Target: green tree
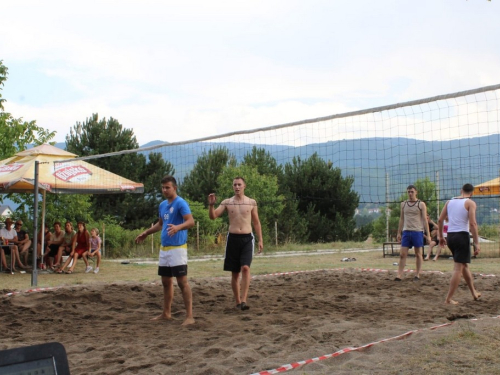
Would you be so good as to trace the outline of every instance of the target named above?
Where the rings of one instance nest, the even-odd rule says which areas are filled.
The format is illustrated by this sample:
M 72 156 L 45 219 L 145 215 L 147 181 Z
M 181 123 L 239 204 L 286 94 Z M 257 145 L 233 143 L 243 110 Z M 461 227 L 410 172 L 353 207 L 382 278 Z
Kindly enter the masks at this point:
M 121 225 L 125 228 L 132 229 L 148 226 L 147 225 L 156 222 L 158 215 L 158 207 L 163 199 L 161 187 L 161 179 L 166 175 L 175 175 L 175 170 L 173 166 L 170 162 L 163 160 L 161 153 L 150 153 L 148 156 L 149 161 L 141 170 L 137 181 L 141 181 L 144 185 L 144 194 L 127 194 L 123 202 L 124 208 L 127 214 L 126 221 Z
M 264 241 L 268 243 L 274 239 L 274 219 L 279 216 L 283 208 L 283 196 L 279 195 L 277 177 L 259 174 L 256 168 L 245 165 L 239 165 L 237 166 L 229 166 L 224 168 L 218 179 L 219 186 L 217 196 L 219 202 L 234 195 L 232 188 L 233 180 L 236 176 L 244 177 L 246 184 L 245 195 L 256 200 L 258 207 L 258 211 L 262 229 Z M 223 219 L 227 224 L 227 215 L 223 215 Z
M 353 177 L 342 177 L 340 168 L 333 168 L 332 162 L 326 162 L 315 153 L 303 162 L 300 157 L 294 157 L 291 163 L 285 165 L 284 183 L 288 186 L 298 201 L 299 214 L 307 216 L 308 224 L 309 242 L 324 242 L 352 240 L 356 226 L 354 216 L 355 210 L 359 202 L 359 195 L 351 189 L 354 181 Z
M 218 218 L 212 221 L 209 217 L 208 210 L 203 203 L 191 201 L 186 199 L 190 206 L 191 211 L 196 224 L 193 228 L 189 229 L 188 241 L 193 244 L 196 242 L 198 227 L 199 225 L 199 234 L 201 242 L 200 246 L 206 248 L 215 243 L 215 240 L 219 234 L 224 235 L 227 231 L 227 227 L 222 218 Z M 195 249 L 195 246 L 191 245 L 189 249 Z
M 236 164 L 234 156 L 230 154 L 229 150 L 224 147 L 219 147 L 202 153 L 197 159 L 197 161 L 190 173 L 183 179 L 180 190 L 185 197 L 198 202 L 203 202 L 207 207 L 207 198 L 210 193 L 217 192 L 219 187 L 218 182 L 218 177 L 222 172 L 224 167 Z
M 3 65 L 3 60 L 0 60 L 0 160 L 13 156 L 17 152 L 25 150 L 30 144 L 38 145 L 46 143 L 53 139 L 56 133 L 45 129 L 36 125 L 36 121 L 23 121 L 22 118 L 15 118 L 11 113 L 5 112 L 4 104 L 7 100 L 2 97 L 1 91 L 7 79 L 8 72 L 8 68 Z
M 2 97 L 1 91 L 7 79 L 8 72 L 8 68 L 4 65 L 2 60 L 0 60 L 0 160 L 13 156 L 18 152 L 25 150 L 30 145 L 40 145 L 49 142 L 57 134 L 36 125 L 36 121 L 23 121 L 22 118 L 15 118 L 11 113 L 5 112 L 4 104 L 7 100 Z M 9 194 L 9 198 L 15 203 L 20 205 L 21 209 L 17 208 L 16 216 L 22 215 L 27 224 L 31 221 L 32 216 L 28 217 L 28 212 L 33 213 L 33 203 L 34 199 L 32 194 Z
M 297 215 L 298 202 L 295 198 L 289 187 L 284 180 L 284 174 L 283 167 L 277 163 L 276 159 L 268 152 L 262 148 L 258 148 L 254 146 L 251 151 L 244 156 L 242 164 L 256 168 L 260 175 L 275 176 L 278 178 L 278 182 L 279 188 L 278 193 L 283 196 L 283 209 L 279 215 L 272 220 L 277 222 L 278 236 L 278 241 L 280 244 L 289 243 L 301 243 L 307 240 L 307 230 L 308 225 L 305 217 L 301 215 Z
M 145 194 L 105 194 L 93 195 L 91 199 L 93 212 L 96 220 L 109 216 L 114 217 L 123 227 L 131 229 L 140 226 L 147 226 L 157 217 L 155 208 L 161 199 L 161 190 L 160 181 L 164 174 L 173 174 L 175 168 L 169 163 L 164 161 L 160 154 L 149 154 L 149 164 L 142 153 L 130 153 L 88 160 L 94 165 L 131 180 L 145 183 Z M 98 114 L 94 114 L 83 123 L 78 122 L 70 129 L 70 133 L 66 137 L 66 149 L 80 156 L 88 156 L 140 148 L 132 129 L 125 129 L 115 118 L 105 119 L 99 119 Z
M 258 173 L 262 175 L 275 176 L 281 178 L 283 174 L 283 167 L 277 163 L 276 159 L 267 151 L 264 149 L 253 146 L 252 150 L 244 156 L 242 164 L 254 167 L 257 169 Z
M 386 226 L 387 228 L 386 221 L 387 216 L 384 208 L 381 215 L 373 222 L 373 229 L 372 233 L 373 239 L 377 242 L 381 243 L 386 241 L 387 237 Z M 389 205 L 390 209 L 389 220 L 389 240 L 396 240 L 397 231 L 399 223 L 399 217 L 400 207 L 399 209 L 400 202 L 392 203 Z M 396 210 L 397 215 L 393 214 Z
M 437 213 L 437 195 L 436 184 L 431 181 L 428 177 L 423 178 L 425 179 L 420 179 L 416 181 L 415 186 L 418 192 L 417 198 L 426 203 L 427 211 L 434 220 L 436 221 L 439 215 Z
M 437 209 L 436 188 L 435 184 L 427 177 L 426 178 L 417 180 L 414 184 L 418 192 L 417 197 L 420 200 L 426 203 L 428 213 L 433 217 Z M 407 193 L 404 191 L 396 202 L 391 202 L 389 205 L 390 214 L 389 221 L 389 240 L 395 239 L 399 225 L 399 221 L 401 212 L 401 202 L 402 202 L 408 199 Z M 387 237 L 386 213 L 383 209 L 382 215 L 373 222 L 373 237 L 376 242 L 385 242 Z
M 64 227 L 64 221 L 70 220 L 76 228 L 76 221 L 82 220 L 88 223 L 91 219 L 90 211 L 90 195 L 76 194 L 77 195 L 61 194 L 46 194 L 45 207 L 45 220 L 52 229 L 52 224 L 56 221 L 60 221 Z M 33 195 L 31 195 L 31 201 L 21 202 L 15 211 L 15 216 L 21 218 L 27 222 L 29 218 L 33 216 Z M 39 225 L 41 222 L 42 218 L 39 212 Z

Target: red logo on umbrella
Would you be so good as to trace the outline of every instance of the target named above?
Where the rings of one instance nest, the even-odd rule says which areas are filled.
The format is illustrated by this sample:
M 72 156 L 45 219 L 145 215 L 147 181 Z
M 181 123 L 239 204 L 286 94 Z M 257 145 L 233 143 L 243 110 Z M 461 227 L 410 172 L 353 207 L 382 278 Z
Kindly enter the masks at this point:
M 0 174 L 8 174 L 14 172 L 18 170 L 24 166 L 24 164 L 14 163 L 12 164 L 4 165 L 0 166 Z
M 93 174 L 90 170 L 85 167 L 81 165 L 74 165 L 70 166 L 61 168 L 54 172 L 54 176 L 59 179 L 66 182 L 81 182 L 86 180 Z
M 131 185 L 121 185 L 120 188 L 121 191 L 133 191 L 135 190 L 135 186 Z

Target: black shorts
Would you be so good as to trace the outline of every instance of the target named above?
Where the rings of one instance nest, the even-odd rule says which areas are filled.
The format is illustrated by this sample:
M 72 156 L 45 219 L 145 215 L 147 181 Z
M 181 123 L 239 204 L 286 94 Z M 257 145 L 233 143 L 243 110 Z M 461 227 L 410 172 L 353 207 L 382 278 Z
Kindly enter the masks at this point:
M 459 263 L 471 263 L 470 232 L 448 232 L 447 237 L 447 244 L 453 255 L 454 262 Z
M 224 265 L 224 271 L 236 272 L 239 273 L 242 266 L 246 266 L 250 267 L 252 261 L 254 250 L 255 240 L 253 234 L 237 234 L 229 233 L 227 237 Z
M 48 246 L 50 250 L 48 254 L 48 257 L 56 257 L 56 256 L 58 252 L 58 248 L 59 250 L 60 245 L 52 244 Z
M 4 251 L 4 252 L 6 255 L 10 255 L 11 253 L 11 247 L 9 246 L 1 246 Z
M 158 274 L 159 276 L 172 277 L 176 277 L 187 276 L 187 272 L 188 268 L 187 263 L 186 265 L 182 265 L 171 267 L 164 266 L 160 266 L 158 269 Z

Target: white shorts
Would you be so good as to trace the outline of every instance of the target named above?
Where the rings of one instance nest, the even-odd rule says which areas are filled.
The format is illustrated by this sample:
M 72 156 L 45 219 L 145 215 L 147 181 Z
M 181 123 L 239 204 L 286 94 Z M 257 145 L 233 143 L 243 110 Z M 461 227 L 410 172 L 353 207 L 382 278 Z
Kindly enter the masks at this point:
M 188 258 L 187 255 L 187 245 L 182 245 L 178 247 L 169 246 L 171 247 L 161 247 L 164 249 L 169 249 L 167 250 L 160 250 L 159 255 L 159 267 L 174 267 L 182 265 L 187 265 Z

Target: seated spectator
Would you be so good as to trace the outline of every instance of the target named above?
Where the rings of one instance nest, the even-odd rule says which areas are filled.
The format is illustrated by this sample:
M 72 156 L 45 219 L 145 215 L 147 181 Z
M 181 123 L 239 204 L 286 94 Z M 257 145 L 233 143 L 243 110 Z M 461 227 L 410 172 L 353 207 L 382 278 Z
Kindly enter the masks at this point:
M 445 240 L 445 244 L 446 243 L 448 227 L 448 218 L 447 216 L 444 220 L 443 232 L 443 236 Z M 444 247 L 438 246 L 438 249 L 434 258 L 433 261 L 435 261 L 438 259 L 441 252 Z
M 60 266 L 62 260 L 62 256 L 69 256 L 71 253 L 73 237 L 74 237 L 76 233 L 73 229 L 72 223 L 68 220 L 65 224 L 65 230 L 63 240 L 58 250 L 58 252 L 57 256 L 55 260 L 55 265 L 56 267 Z
M 27 268 L 28 262 L 28 257 L 29 249 L 31 246 L 32 242 L 29 237 L 28 233 L 22 229 L 23 224 L 22 220 L 18 219 L 15 224 L 15 229 L 17 233 L 17 240 L 16 244 L 18 248 L 20 259 L 24 257 L 24 264 Z
M 0 229 L 0 236 L 2 241 L 1 252 L 0 256 L 3 267 L 9 272 L 14 272 L 18 270 L 15 267 L 17 261 L 18 266 L 22 269 L 26 268 L 21 262 L 19 257 L 18 248 L 15 244 L 17 241 L 17 234 L 16 230 L 12 228 L 13 221 L 8 217 L 5 222 L 5 228 Z M 12 270 L 7 264 L 6 259 L 6 255 L 11 254 L 11 260 Z M 8 243 L 12 243 L 14 245 L 8 245 Z
M 96 228 L 92 228 L 90 234 L 91 235 L 90 240 L 91 247 L 90 252 L 86 252 L 83 254 L 83 258 L 90 257 L 97 257 L 97 260 L 96 267 L 94 271 L 95 275 L 99 272 L 99 268 L 101 259 L 101 252 L 100 252 L 102 240 L 99 236 L 99 230 Z M 91 271 L 93 267 L 87 267 L 86 272 L 87 273 Z
M 57 261 L 57 257 L 59 248 L 63 242 L 64 238 L 64 233 L 61 228 L 61 223 L 57 221 L 54 224 L 54 233 L 52 233 L 50 238 L 47 242 L 47 249 L 46 253 L 44 257 L 44 261 L 50 269 L 54 270 L 57 265 L 58 267 Z
M 431 239 L 430 243 L 428 243 L 429 247 L 429 251 L 424 259 L 424 261 L 428 261 L 432 255 L 432 251 L 435 246 L 439 245 L 439 242 L 437 238 L 438 229 L 438 225 L 432 221 L 429 214 L 427 214 L 427 219 L 429 227 L 430 235 Z
M 42 262 L 42 258 L 47 251 L 48 247 L 47 246 L 48 241 L 50 241 L 51 236 L 50 229 L 47 224 L 46 222 L 39 231 L 37 237 L 37 258 L 39 262 L 39 268 L 41 269 L 45 269 L 45 264 L 46 263 Z M 43 238 L 43 248 L 42 245 L 42 236 Z
M 64 273 L 69 274 L 73 273 L 75 267 L 78 259 L 81 258 L 84 253 L 90 251 L 90 235 L 86 228 L 85 223 L 79 220 L 78 224 L 78 230 L 72 241 L 72 249 L 70 255 L 62 267 L 56 270 L 56 273 Z M 93 269 L 89 265 L 88 260 L 85 256 L 83 259 L 86 265 L 86 273 Z M 71 263 L 71 259 L 73 262 L 69 269 L 65 273 L 64 269 Z

